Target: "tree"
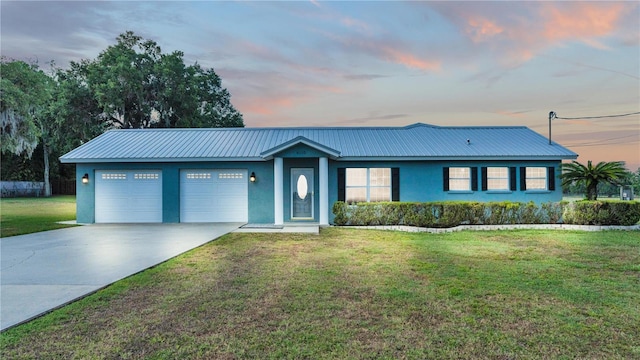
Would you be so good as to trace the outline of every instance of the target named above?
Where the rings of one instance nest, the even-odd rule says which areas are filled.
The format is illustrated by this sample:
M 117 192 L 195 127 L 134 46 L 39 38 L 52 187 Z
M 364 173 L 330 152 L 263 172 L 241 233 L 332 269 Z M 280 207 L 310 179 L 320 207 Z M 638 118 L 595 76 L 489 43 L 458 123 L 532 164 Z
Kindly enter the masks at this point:
M 45 196 L 50 196 L 49 173 L 49 161 L 50 149 L 52 145 L 55 121 L 51 116 L 50 107 L 55 85 L 53 79 L 40 70 L 36 64 L 28 64 L 22 61 L 7 61 L 4 57 L 0 63 L 0 71 L 2 75 L 0 91 L 0 108 L 2 153 L 9 153 L 17 155 L 26 154 L 29 159 L 39 142 L 43 149 Z
M 624 162 L 619 161 L 615 162 L 600 162 L 595 166 L 592 165 L 592 161 L 589 160 L 586 166 L 576 161 L 567 164 L 563 164 L 562 169 L 562 185 L 565 186 L 575 182 L 579 184 L 584 182 L 586 189 L 586 196 L 587 200 L 596 200 L 598 193 L 598 183 L 605 183 L 618 184 L 620 180 L 625 179 L 626 170 L 624 166 Z
M 63 153 L 81 145 L 104 132 L 108 127 L 105 121 L 106 117 L 86 82 L 83 72 L 79 65 L 72 63 L 69 70 L 58 69 L 54 70 L 57 83 L 56 91 L 51 109 L 52 116 L 65 128 L 56 133 L 57 150 Z
M 0 80 L 0 120 L 1 124 L 0 133 L 1 149 L 2 153 L 25 154 L 30 157 L 37 145 L 40 134 L 37 124 L 38 120 L 42 117 L 51 96 L 50 90 L 51 82 L 49 77 L 37 68 L 36 64 L 28 64 L 22 61 L 15 61 L 2 58 L 0 62 L 0 72 L 2 76 Z
M 640 167 L 635 171 L 637 172 L 630 172 L 629 179 L 629 184 L 633 187 L 634 197 L 636 197 L 640 196 Z
M 154 41 L 144 39 L 130 31 L 118 36 L 116 45 L 110 46 L 100 54 L 95 61 L 84 60 L 79 63 L 72 63 L 72 69 L 75 77 L 81 77 L 98 104 L 108 127 L 126 128 L 175 127 L 244 127 L 242 116 L 231 104 L 229 92 L 221 86 L 221 80 L 213 69 L 204 69 L 197 64 L 186 66 L 183 59 L 184 54 L 179 51 L 163 55 L 160 48 Z
M 131 32 L 127 32 L 117 37 L 117 44 L 110 46 L 99 55 L 97 59 L 72 62 L 67 70 L 54 68 L 50 77 L 35 65 L 1 58 L 0 115 L 0 145 L 3 154 L 14 154 L 3 159 L 2 170 L 8 169 L 17 176 L 40 176 L 40 169 L 44 168 L 45 188 L 49 191 L 50 157 L 70 150 L 112 128 L 189 127 L 244 127 L 242 116 L 231 104 L 229 92 L 222 87 L 221 80 L 213 69 L 206 69 L 197 64 L 185 66 L 182 52 L 163 54 L 159 46 L 151 40 L 145 40 Z M 36 148 L 42 148 L 42 167 L 36 166 L 41 161 L 32 161 L 31 156 Z

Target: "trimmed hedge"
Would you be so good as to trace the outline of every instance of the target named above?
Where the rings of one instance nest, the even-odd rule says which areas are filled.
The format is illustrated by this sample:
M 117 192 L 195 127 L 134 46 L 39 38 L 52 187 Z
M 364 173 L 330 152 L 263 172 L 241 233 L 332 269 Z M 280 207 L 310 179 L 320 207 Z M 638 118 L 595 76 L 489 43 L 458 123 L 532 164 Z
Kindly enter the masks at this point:
M 563 211 L 563 221 L 568 224 L 593 225 L 619 225 L 628 226 L 636 224 L 640 219 L 640 202 L 636 201 L 619 201 L 578 201 L 565 204 Z
M 592 201 L 549 203 L 537 205 L 533 202 L 524 203 L 516 202 L 441 202 L 419 203 L 393 202 L 361 203 L 351 205 L 340 201 L 333 204 L 334 225 L 403 225 L 423 227 L 444 228 L 465 225 L 536 224 L 551 224 L 560 223 L 588 225 L 632 225 L 640 221 L 640 203 L 636 201 Z

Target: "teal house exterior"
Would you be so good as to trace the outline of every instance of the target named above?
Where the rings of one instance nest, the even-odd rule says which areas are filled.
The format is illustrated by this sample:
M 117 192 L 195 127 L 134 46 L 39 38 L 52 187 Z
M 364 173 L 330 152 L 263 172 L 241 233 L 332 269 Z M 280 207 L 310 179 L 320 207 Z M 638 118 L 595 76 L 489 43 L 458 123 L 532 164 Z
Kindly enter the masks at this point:
M 62 156 L 61 163 L 76 163 L 77 189 L 77 219 L 78 223 L 141 222 L 236 222 L 283 225 L 288 223 L 305 222 L 327 225 L 332 221 L 331 207 L 336 201 L 357 202 L 391 201 L 418 202 L 467 200 L 472 201 L 514 201 L 543 203 L 563 199 L 559 178 L 561 160 L 577 158 L 577 154 L 525 127 L 444 127 L 422 124 L 403 127 L 168 129 L 151 129 L 111 130 Z

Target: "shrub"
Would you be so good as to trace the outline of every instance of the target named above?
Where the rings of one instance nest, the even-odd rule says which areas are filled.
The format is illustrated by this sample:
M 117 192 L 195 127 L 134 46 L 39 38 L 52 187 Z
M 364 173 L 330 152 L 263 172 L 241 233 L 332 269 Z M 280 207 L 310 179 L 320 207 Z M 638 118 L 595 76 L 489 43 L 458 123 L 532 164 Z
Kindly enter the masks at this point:
M 538 217 L 539 223 L 555 224 L 560 222 L 562 218 L 563 208 L 568 203 L 564 201 L 559 203 L 553 202 L 542 203 L 540 208 Z
M 542 216 L 541 212 L 543 211 L 542 208 L 538 208 L 538 206 L 532 201 L 525 204 L 521 204 L 518 208 L 518 213 L 515 217 L 515 220 L 525 224 L 534 224 L 541 223 Z
M 406 203 L 403 213 L 404 217 L 403 221 L 399 222 L 400 225 L 416 226 L 421 227 L 431 227 L 435 224 L 436 220 L 435 212 L 433 208 L 429 205 L 425 203 Z
M 348 218 L 347 212 L 348 210 L 348 205 L 344 202 L 340 201 L 333 203 L 332 211 L 335 216 L 334 219 L 334 224 L 337 225 L 342 226 L 347 224 Z
M 434 227 L 451 227 L 463 224 L 476 224 L 481 222 L 483 210 L 481 210 L 481 203 L 465 202 L 444 202 L 440 203 L 434 203 L 436 217 Z
M 337 202 L 333 204 L 334 225 L 404 225 L 422 227 L 450 227 L 466 224 L 523 224 L 560 223 L 590 225 L 632 225 L 640 221 L 640 203 L 635 201 L 589 201 L 550 203 L 545 203 L 537 205 L 533 202 L 524 203 L 507 201 L 482 203 L 478 202 L 442 202 L 420 203 L 387 202 L 347 204 L 343 202 Z
M 640 219 L 640 202 L 634 201 L 591 201 L 583 200 L 564 204 L 562 216 L 564 223 L 582 225 L 622 225 L 627 226 L 636 224 Z

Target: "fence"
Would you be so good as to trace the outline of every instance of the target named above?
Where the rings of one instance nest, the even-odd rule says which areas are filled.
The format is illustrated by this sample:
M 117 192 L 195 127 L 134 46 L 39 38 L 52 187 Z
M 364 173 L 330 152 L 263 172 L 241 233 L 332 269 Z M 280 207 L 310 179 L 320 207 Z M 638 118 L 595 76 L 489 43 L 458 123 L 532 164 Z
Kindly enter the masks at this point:
M 38 197 L 44 195 L 44 182 L 18 181 L 0 181 L 0 197 Z
M 44 182 L 20 181 L 0 181 L 0 197 L 37 197 L 44 196 Z M 53 179 L 50 184 L 52 195 L 76 195 L 76 180 Z
M 51 181 L 51 185 L 52 195 L 76 195 L 76 181 L 74 180 L 55 179 Z

